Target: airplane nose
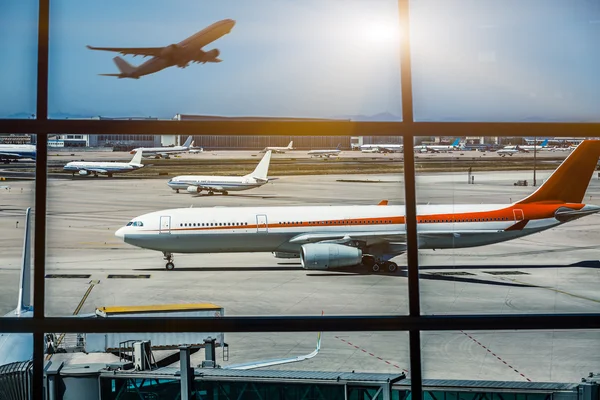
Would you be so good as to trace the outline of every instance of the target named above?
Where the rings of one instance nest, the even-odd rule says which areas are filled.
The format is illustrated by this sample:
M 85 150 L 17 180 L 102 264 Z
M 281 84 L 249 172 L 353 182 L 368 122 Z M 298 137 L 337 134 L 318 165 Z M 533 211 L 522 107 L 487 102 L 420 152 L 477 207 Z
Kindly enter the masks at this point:
M 115 232 L 115 236 L 121 239 L 122 240 L 124 240 L 125 231 L 125 227 L 122 227 Z

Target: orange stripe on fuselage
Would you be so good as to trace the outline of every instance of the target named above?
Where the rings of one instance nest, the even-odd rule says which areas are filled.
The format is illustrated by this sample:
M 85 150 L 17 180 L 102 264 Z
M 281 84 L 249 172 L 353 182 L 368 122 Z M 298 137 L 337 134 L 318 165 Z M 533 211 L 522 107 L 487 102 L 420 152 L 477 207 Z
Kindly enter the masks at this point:
M 523 219 L 534 220 L 553 218 L 557 208 L 566 207 L 576 210 L 583 208 L 584 204 L 552 202 L 542 202 L 544 203 L 518 204 L 501 209 L 477 212 L 455 213 L 421 215 L 417 216 L 418 223 L 450 223 L 500 221 L 511 221 L 515 220 L 514 210 L 520 210 L 523 214 Z M 364 218 L 316 221 L 301 221 L 286 223 L 271 223 L 267 225 L 250 225 L 200 226 L 170 228 L 171 231 L 214 231 L 225 230 L 266 228 L 270 229 L 283 228 L 353 226 L 373 226 L 382 225 L 405 224 L 405 216 L 390 216 L 388 217 Z

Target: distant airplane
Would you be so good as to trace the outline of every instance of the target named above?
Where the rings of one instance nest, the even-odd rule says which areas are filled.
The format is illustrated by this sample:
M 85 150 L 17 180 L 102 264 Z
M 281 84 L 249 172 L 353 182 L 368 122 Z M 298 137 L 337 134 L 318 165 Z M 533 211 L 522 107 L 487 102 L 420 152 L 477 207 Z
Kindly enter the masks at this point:
M 26 159 L 36 159 L 36 145 L 29 145 L 25 144 L 21 145 L 17 144 L 0 144 L 0 158 L 4 163 L 8 163 L 13 160 Z
M 30 238 L 31 234 L 30 221 L 31 208 L 27 208 L 25 216 L 25 229 L 19 290 L 17 305 L 16 309 L 8 313 L 3 317 L 29 318 L 33 318 L 33 308 L 31 298 L 31 242 Z M 30 361 L 33 356 L 33 335 L 21 333 L 0 333 L 0 366 L 15 362 Z
M 191 147 L 190 146 L 189 153 L 193 154 L 204 153 L 204 149 L 201 147 Z
M 135 217 L 114 234 L 130 245 L 163 252 L 167 270 L 174 269 L 173 253 L 276 252 L 299 255 L 303 268 L 313 270 L 325 270 L 348 267 L 367 268 L 374 272 L 385 270 L 395 272 L 399 266 L 390 260 L 406 251 L 406 217 L 404 205 L 393 206 L 382 204 L 375 206 L 271 206 L 204 208 L 185 208 L 162 210 Z M 522 200 L 509 204 L 474 204 L 418 205 L 416 218 L 420 249 L 451 249 L 475 247 L 513 240 L 553 228 L 582 217 L 600 212 L 600 206 L 582 203 L 600 155 L 600 140 L 586 140 L 571 153 L 539 188 Z
M 496 151 L 496 155 L 497 154 L 503 157 L 507 155 L 511 156 L 514 154 L 520 153 L 521 152 L 525 152 L 520 148 L 519 144 L 515 146 L 506 146 L 503 148 Z
M 366 144 L 360 146 L 361 152 L 368 153 L 376 153 L 389 152 L 387 153 L 396 152 L 403 152 L 403 144 Z
M 293 150 L 293 141 L 290 141 L 290 142 L 287 147 L 267 147 L 264 149 L 260 151 L 260 153 L 264 153 L 270 150 L 274 153 L 279 153 L 283 154 L 284 153 L 288 150 Z
M 223 61 L 218 58 L 220 51 L 216 48 L 205 52 L 201 48 L 229 33 L 235 24 L 234 20 L 226 19 L 217 22 L 178 43 L 163 47 L 137 48 L 97 47 L 87 45 L 87 49 L 118 52 L 123 55 L 128 55 L 148 57 L 153 58 L 136 67 L 131 65 L 118 56 L 112 59 L 121 73 L 115 74 L 98 74 L 104 76 L 138 79 L 142 76 L 154 73 L 166 68 L 173 66 L 185 68 L 191 63 L 217 63 Z
M 193 147 L 192 135 L 188 137 L 184 144 L 181 146 L 164 147 L 148 148 L 142 147 L 131 150 L 129 154 L 134 154 L 139 151 L 141 151 L 144 157 L 149 157 L 170 159 L 169 155 L 187 152 Z
M 142 152 L 137 152 L 129 163 L 119 162 L 70 162 L 65 165 L 63 169 L 66 171 L 72 171 L 73 177 L 77 171 L 80 175 L 85 176 L 92 174 L 96 177 L 100 174 L 105 174 L 109 177 L 112 177 L 114 173 L 121 173 L 133 171 L 145 167 L 141 164 Z
M 414 146 L 414 151 L 426 152 L 430 152 L 435 153 L 452 151 L 453 150 L 457 150 L 460 142 L 460 138 L 456 138 L 452 144 L 448 145 L 420 145 Z
M 520 149 L 526 152 L 532 151 L 534 150 L 539 151 L 547 148 L 548 142 L 550 140 L 546 139 L 539 145 L 520 145 L 519 148 Z
M 190 193 L 201 193 L 204 189 L 210 196 L 217 192 L 227 195 L 229 191 L 239 191 L 246 190 L 262 186 L 269 181 L 267 175 L 272 151 L 267 151 L 253 172 L 242 177 L 232 176 L 178 176 L 168 181 L 167 185 L 179 194 L 179 190 L 186 190 Z
M 336 149 L 324 150 L 312 150 L 306 153 L 312 157 L 325 157 L 329 158 L 331 156 L 338 156 L 341 152 L 341 143 L 337 145 Z

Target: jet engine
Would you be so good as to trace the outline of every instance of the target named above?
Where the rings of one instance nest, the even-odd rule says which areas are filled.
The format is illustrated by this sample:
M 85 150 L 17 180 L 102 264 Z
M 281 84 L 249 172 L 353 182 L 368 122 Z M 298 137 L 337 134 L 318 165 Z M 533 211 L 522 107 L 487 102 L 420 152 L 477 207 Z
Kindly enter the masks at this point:
M 221 60 L 217 58 L 220 54 L 220 52 L 217 48 L 210 50 L 201 54 L 199 58 L 201 63 L 212 62 L 221 62 Z
M 191 193 L 200 193 L 201 191 L 200 187 L 196 186 L 188 186 L 187 189 L 188 192 Z
M 81 170 L 77 173 L 80 173 L 78 174 L 84 176 L 88 175 L 88 171 L 84 170 Z
M 356 265 L 360 264 L 362 259 L 362 251 L 357 248 L 344 245 L 329 243 L 315 243 L 311 244 L 306 244 L 301 246 L 301 261 L 303 269 L 310 269 L 323 270 Z

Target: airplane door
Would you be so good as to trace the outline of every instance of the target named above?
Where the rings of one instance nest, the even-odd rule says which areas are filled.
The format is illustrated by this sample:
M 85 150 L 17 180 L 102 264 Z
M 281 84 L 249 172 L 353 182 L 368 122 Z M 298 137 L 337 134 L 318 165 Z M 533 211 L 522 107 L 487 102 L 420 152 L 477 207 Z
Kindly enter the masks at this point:
M 159 233 L 163 233 L 170 234 L 171 218 L 170 216 L 161 216 L 160 219 L 160 228 Z
M 256 215 L 257 229 L 257 233 L 268 233 L 268 231 L 267 216 L 263 214 L 259 215 Z
M 524 219 L 524 214 L 522 209 L 514 209 L 513 211 L 515 220 L 516 222 L 521 221 Z

